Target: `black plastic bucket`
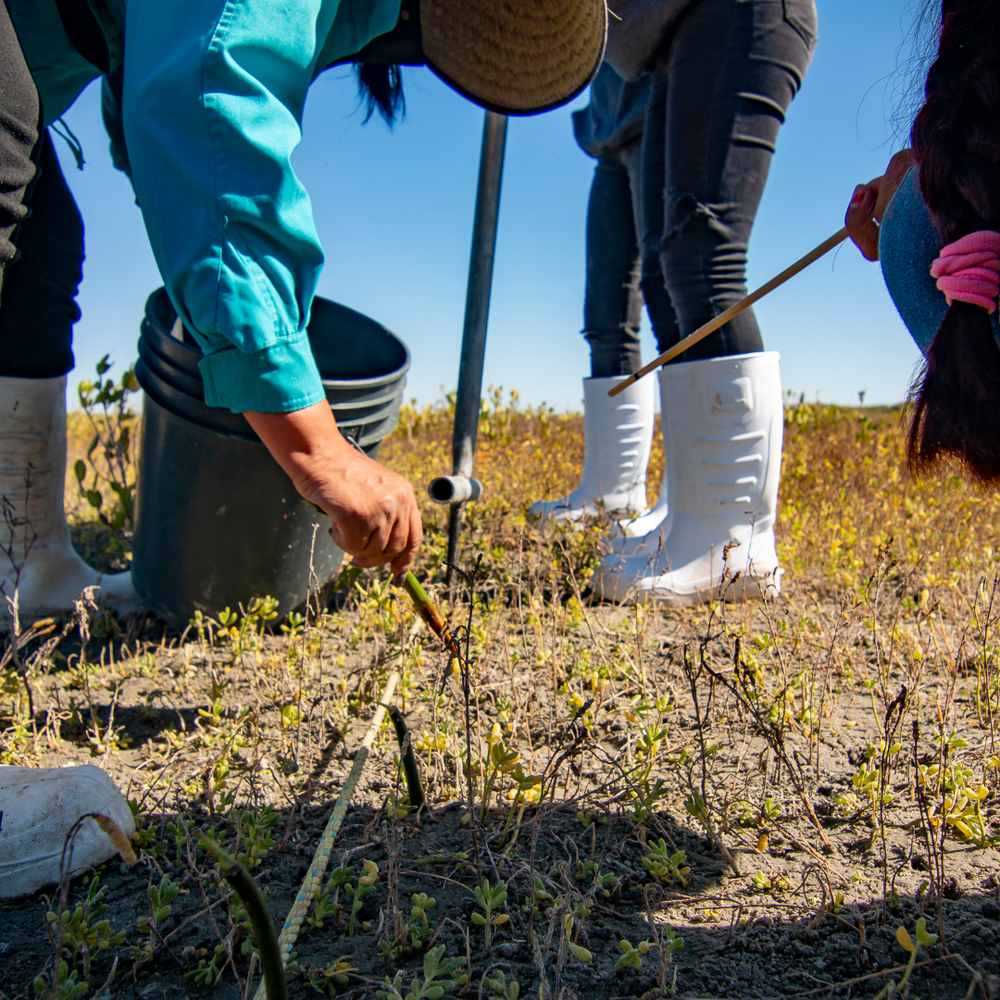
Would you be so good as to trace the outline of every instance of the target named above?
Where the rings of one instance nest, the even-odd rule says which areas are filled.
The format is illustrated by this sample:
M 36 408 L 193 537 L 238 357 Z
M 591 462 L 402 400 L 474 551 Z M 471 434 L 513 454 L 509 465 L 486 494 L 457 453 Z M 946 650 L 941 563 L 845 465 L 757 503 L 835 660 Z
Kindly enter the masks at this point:
M 188 335 L 182 341 L 171 334 L 177 316 L 163 288 L 149 297 L 141 330 L 136 376 L 144 391 L 132 575 L 137 591 L 150 610 L 183 629 L 197 609 L 210 615 L 267 594 L 277 600 L 279 617 L 305 603 L 311 568 L 319 585 L 334 577 L 344 554 L 329 538 L 327 519 L 300 502 L 296 490 L 242 415 L 206 406 L 198 364 L 203 354 Z M 308 332 L 311 347 L 340 430 L 373 458 L 382 440 L 395 428 L 410 361 L 406 347 L 391 332 L 364 315 L 319 297 L 314 300 Z

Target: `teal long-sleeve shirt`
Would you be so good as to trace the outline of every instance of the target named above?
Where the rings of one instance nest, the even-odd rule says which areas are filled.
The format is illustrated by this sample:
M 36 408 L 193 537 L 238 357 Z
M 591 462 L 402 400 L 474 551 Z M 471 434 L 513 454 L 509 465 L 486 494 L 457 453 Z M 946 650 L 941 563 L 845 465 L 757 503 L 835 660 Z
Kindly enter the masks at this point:
M 291 156 L 300 139 L 303 109 L 308 88 L 319 72 L 395 26 L 401 0 L 89 0 L 109 42 L 111 69 L 105 82 L 105 106 L 115 163 L 129 172 L 160 273 L 175 308 L 206 354 L 200 365 L 208 404 L 236 411 L 290 412 L 319 402 L 325 396 L 305 333 L 323 258 L 308 195 L 292 169 Z M 6 0 L 21 46 L 39 91 L 47 124 L 60 117 L 98 72 L 72 49 L 53 0 Z

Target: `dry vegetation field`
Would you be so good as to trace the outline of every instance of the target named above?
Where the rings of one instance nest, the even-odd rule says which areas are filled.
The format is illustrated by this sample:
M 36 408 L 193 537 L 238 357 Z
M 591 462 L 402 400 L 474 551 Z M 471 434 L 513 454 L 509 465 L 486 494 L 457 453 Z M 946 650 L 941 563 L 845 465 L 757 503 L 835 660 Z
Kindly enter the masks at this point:
M 138 814 L 140 863 L 131 869 L 116 860 L 72 885 L 61 918 L 55 894 L 0 906 L 0 997 L 252 997 L 260 979 L 247 914 L 195 836 L 208 831 L 252 871 L 279 928 L 295 897 L 389 675 L 399 672 L 395 697 L 412 737 L 427 804 L 410 809 L 393 726 L 381 730 L 332 851 L 326 880 L 299 932 L 289 973 L 290 996 L 497 1000 L 635 997 L 995 998 L 1000 970 L 1000 497 L 968 487 L 950 470 L 918 483 L 902 468 L 899 412 L 789 402 L 778 530 L 784 590 L 775 602 L 667 611 L 592 604 L 586 580 L 601 547 L 602 529 L 541 531 L 524 520 L 527 503 L 571 489 L 582 460 L 581 418 L 524 409 L 497 393 L 482 415 L 477 465 L 488 494 L 468 511 L 461 567 L 475 577 L 449 600 L 443 584 L 445 510 L 424 502 L 426 534 L 417 572 L 467 643 L 468 663 L 452 664 L 383 574 L 344 570 L 323 614 L 274 622 L 262 594 L 175 634 L 156 621 L 92 615 L 69 632 L 32 640 L 0 672 L 0 763 L 98 762 L 114 775 Z M 407 411 L 380 457 L 419 485 L 449 468 L 451 414 L 440 407 Z M 68 484 L 78 543 L 93 556 L 120 562 L 128 551 L 95 521 L 71 473 Z M 52 966 L 58 920 L 64 920 L 61 970 Z M 663 456 L 654 453 L 649 494 L 655 496 Z

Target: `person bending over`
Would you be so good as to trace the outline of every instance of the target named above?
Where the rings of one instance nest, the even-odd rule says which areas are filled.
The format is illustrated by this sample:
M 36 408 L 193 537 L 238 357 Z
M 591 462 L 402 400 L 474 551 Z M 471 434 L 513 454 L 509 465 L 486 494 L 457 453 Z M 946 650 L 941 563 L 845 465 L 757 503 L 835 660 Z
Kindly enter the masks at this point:
M 5 505 L 0 586 L 12 596 L 14 531 L 28 522 L 33 537 L 19 574 L 20 613 L 32 616 L 65 610 L 98 577 L 70 546 L 63 507 L 66 373 L 73 367 L 71 340 L 83 254 L 83 225 L 46 133 L 92 79 L 103 76 L 103 108 L 115 162 L 131 179 L 168 296 L 184 325 L 200 346 L 206 403 L 242 413 L 302 494 L 330 515 L 332 539 L 363 567 L 389 564 L 396 575 L 409 569 L 421 540 L 421 524 L 412 488 L 403 478 L 350 447 L 336 427 L 305 333 L 323 258 L 307 194 L 291 168 L 308 88 L 319 73 L 338 62 L 358 61 L 371 99 L 389 113 L 399 98 L 399 63 L 425 63 L 454 88 L 484 106 L 513 113 L 535 113 L 568 101 L 594 77 L 603 52 L 607 16 L 604 0 L 522 0 L 498 6 L 489 0 L 296 0 L 277 5 L 265 0 L 116 0 L 5 0 L 0 10 L 0 483 Z M 135 597 L 127 573 L 101 580 L 103 595 L 122 604 Z

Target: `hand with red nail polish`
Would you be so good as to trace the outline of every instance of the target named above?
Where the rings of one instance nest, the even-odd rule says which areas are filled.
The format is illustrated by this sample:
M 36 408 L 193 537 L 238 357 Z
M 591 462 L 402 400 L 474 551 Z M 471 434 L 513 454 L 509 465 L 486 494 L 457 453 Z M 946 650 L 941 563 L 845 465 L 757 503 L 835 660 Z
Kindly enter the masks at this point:
M 866 259 L 873 261 L 879 259 L 879 226 L 889 202 L 903 179 L 915 163 L 912 150 L 906 149 L 893 156 L 884 175 L 874 179 L 865 185 L 859 184 L 855 189 L 845 216 L 845 224 L 852 240 L 858 247 Z

